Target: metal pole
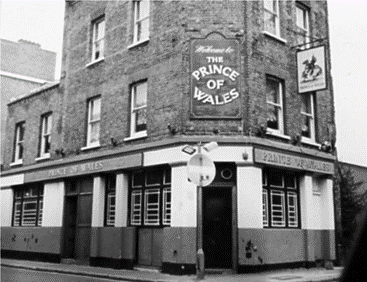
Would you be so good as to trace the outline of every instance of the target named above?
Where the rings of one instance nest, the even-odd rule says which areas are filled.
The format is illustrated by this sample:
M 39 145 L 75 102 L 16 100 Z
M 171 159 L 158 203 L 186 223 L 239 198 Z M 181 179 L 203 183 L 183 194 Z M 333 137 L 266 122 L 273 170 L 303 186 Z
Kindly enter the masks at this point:
M 197 252 L 196 263 L 197 279 L 199 280 L 203 280 L 205 276 L 205 258 L 203 248 L 203 201 L 202 175 L 200 175 L 200 181 L 198 186 L 197 187 Z M 201 153 L 201 146 L 202 146 L 201 142 L 199 142 L 198 147 L 198 153 Z M 202 160 L 200 160 L 200 170 L 202 167 Z

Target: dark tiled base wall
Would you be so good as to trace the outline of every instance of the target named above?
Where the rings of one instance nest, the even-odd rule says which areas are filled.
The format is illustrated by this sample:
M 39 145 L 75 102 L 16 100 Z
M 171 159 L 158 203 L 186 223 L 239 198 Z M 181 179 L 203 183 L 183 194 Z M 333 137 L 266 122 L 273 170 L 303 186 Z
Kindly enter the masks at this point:
M 97 258 L 91 257 L 90 260 L 90 266 L 102 267 L 118 269 L 128 269 L 132 270 L 134 266 L 134 264 L 133 260 L 124 259 L 104 258 L 99 257 Z
M 12 250 L 1 250 L 1 257 L 4 258 L 14 259 L 21 260 L 25 260 L 40 261 L 45 262 L 60 263 L 62 257 L 58 254 L 41 253 L 33 252 L 16 251 Z

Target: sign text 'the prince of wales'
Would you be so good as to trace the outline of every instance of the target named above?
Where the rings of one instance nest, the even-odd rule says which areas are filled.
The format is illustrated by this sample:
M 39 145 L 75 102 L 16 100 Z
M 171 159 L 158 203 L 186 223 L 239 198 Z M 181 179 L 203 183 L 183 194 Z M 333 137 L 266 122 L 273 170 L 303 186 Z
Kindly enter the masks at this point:
M 239 45 L 237 39 L 227 39 L 218 33 L 212 33 L 204 39 L 194 39 L 191 43 L 191 116 L 194 118 L 239 118 L 241 102 L 239 89 L 240 83 Z

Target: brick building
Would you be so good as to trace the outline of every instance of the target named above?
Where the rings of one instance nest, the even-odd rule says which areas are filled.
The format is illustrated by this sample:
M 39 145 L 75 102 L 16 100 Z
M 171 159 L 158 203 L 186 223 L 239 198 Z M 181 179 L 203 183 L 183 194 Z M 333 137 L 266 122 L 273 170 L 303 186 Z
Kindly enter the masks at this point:
M 6 106 L 12 99 L 28 93 L 32 90 L 41 86 L 49 82 L 53 82 L 55 78 L 55 73 L 56 53 L 41 48 L 40 44 L 24 40 L 20 40 L 16 42 L 3 39 L 0 39 L 1 47 L 0 46 L 1 54 L 0 76 L 1 90 L 1 140 L 5 140 L 5 130 L 7 114 L 7 108 Z M 3 155 L 5 149 L 2 144 L 1 154 Z
M 34 91 L 10 104 L 2 188 L 2 255 L 56 261 L 67 259 L 87 261 L 92 265 L 132 268 L 136 265 L 156 266 L 169 273 L 191 273 L 195 271 L 197 244 L 197 186 L 188 180 L 186 165 L 191 156 L 182 151 L 189 145 L 195 149 L 198 143 L 218 142 L 219 148 L 206 153 L 214 162 L 216 169 L 214 181 L 202 189 L 203 217 L 203 245 L 207 268 L 228 268 L 240 272 L 282 265 L 313 265 L 320 261 L 335 259 L 335 235 L 333 190 L 334 156 L 328 146 L 335 140 L 333 94 L 330 74 L 330 53 L 328 43 L 328 22 L 326 1 L 141 1 L 66 1 L 61 82 Z M 317 76 L 323 75 L 327 83 L 316 90 L 302 88 L 297 81 L 297 59 L 309 47 L 316 52 L 320 48 L 325 51 L 324 66 L 315 67 L 315 58 L 308 57 L 313 65 L 313 72 L 304 69 L 302 81 L 320 81 Z

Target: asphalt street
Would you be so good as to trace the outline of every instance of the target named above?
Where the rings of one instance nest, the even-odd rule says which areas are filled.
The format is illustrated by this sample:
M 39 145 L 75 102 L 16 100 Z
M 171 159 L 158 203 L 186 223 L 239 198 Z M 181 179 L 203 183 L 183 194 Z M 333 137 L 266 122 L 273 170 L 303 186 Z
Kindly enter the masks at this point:
M 82 276 L 56 273 L 40 271 L 36 271 L 25 269 L 13 268 L 9 267 L 5 267 L 1 266 L 1 282 L 67 282 L 111 282 L 115 282 L 118 280 L 109 279 L 97 278 Z

